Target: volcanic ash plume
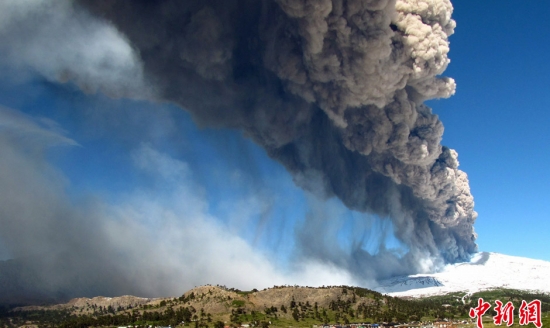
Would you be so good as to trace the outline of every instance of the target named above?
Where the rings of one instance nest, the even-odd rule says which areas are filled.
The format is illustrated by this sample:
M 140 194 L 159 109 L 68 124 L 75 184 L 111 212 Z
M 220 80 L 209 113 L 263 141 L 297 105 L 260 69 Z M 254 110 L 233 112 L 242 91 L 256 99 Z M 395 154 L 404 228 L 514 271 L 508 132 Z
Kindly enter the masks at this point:
M 93 14 L 111 23 L 127 38 L 142 62 L 145 76 L 158 92 L 157 98 L 176 103 L 190 112 L 198 123 L 204 126 L 237 128 L 264 148 L 270 156 L 284 164 L 302 188 L 327 197 L 336 196 L 351 209 L 391 218 L 397 238 L 407 245 L 412 258 L 425 256 L 453 262 L 466 259 L 476 248 L 473 226 L 476 216 L 466 174 L 458 169 L 457 152 L 440 145 L 444 126 L 422 101 L 453 95 L 456 86 L 452 79 L 439 76 L 448 66 L 449 37 L 453 32 L 456 23 L 451 19 L 452 5 L 448 0 L 191 0 L 138 1 L 81 0 L 81 4 Z

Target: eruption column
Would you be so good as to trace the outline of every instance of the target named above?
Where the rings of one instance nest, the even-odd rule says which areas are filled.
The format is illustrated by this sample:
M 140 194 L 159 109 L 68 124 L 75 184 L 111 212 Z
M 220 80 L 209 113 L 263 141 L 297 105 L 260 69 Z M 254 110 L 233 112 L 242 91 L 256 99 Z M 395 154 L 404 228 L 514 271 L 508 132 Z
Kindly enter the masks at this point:
M 448 0 L 190 0 L 137 1 L 80 0 L 81 4 L 94 14 L 114 24 L 126 37 L 139 55 L 146 78 L 157 90 L 159 99 L 176 103 L 190 112 L 199 125 L 238 129 L 265 149 L 270 156 L 283 164 L 302 188 L 327 197 L 336 196 L 351 209 L 391 218 L 396 236 L 409 247 L 409 252 L 401 261 L 412 270 L 420 270 L 419 258 L 428 257 L 453 262 L 467 259 L 477 249 L 473 224 L 477 216 L 466 174 L 459 170 L 456 151 L 440 145 L 444 126 L 423 102 L 428 99 L 449 97 L 456 91 L 453 79 L 440 76 L 448 65 L 449 38 L 456 24 L 451 18 L 452 6 Z M 368 262 L 373 256 L 358 250 L 357 259 Z

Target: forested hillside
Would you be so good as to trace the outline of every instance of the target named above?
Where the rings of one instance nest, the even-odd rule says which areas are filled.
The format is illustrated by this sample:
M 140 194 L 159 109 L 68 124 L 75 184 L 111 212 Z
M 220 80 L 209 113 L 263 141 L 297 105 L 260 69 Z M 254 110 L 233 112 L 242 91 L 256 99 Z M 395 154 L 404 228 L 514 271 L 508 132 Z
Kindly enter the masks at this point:
M 3 310 L 0 321 L 5 326 L 19 326 L 23 324 L 36 324 L 40 326 L 79 327 L 98 326 L 145 325 L 184 326 L 196 328 L 220 328 L 226 326 L 238 327 L 242 325 L 284 327 L 310 327 L 317 324 L 330 323 L 399 323 L 446 319 L 452 321 L 468 319 L 468 312 L 482 296 L 486 301 L 493 302 L 498 299 L 504 302 L 511 301 L 518 307 L 522 300 L 530 301 L 537 298 L 542 301 L 545 321 L 550 310 L 550 296 L 542 294 L 538 295 L 511 290 L 494 290 L 471 295 L 458 293 L 422 299 L 404 299 L 387 296 L 371 290 L 357 287 L 341 286 L 319 287 L 278 286 L 262 290 L 242 291 L 222 286 L 203 286 L 192 289 L 179 297 L 169 298 L 147 299 L 128 296 L 113 298 L 97 297 L 92 299 L 82 298 L 72 300 L 68 303 L 52 306 L 34 306 Z

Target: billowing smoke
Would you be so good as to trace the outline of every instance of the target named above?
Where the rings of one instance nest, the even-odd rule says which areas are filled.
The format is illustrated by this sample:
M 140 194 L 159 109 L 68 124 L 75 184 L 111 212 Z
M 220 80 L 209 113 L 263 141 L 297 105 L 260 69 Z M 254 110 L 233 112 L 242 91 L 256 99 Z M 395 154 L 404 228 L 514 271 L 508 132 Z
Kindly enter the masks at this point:
M 473 227 L 476 216 L 466 174 L 458 169 L 457 152 L 440 145 L 444 126 L 422 101 L 453 95 L 456 86 L 452 79 L 439 76 L 448 66 L 449 38 L 456 24 L 451 18 L 452 6 L 448 0 L 281 0 L 131 1 L 78 1 L 96 15 L 114 24 L 128 39 L 139 55 L 147 77 L 158 89 L 159 97 L 177 104 L 192 113 L 196 121 L 203 125 L 236 128 L 265 148 L 270 156 L 284 164 L 304 189 L 325 197 L 337 196 L 350 209 L 390 218 L 394 224 L 396 237 L 409 247 L 408 266 L 419 270 L 419 257 L 430 257 L 451 262 L 464 260 L 477 249 Z
M 457 152 L 440 144 L 444 126 L 423 102 L 429 99 L 452 96 L 455 88 L 454 80 L 440 76 L 448 65 L 449 37 L 453 32 L 452 6 L 448 0 L 106 0 L 9 0 L 0 2 L 0 68 L 16 79 L 29 78 L 20 72 L 40 76 L 53 83 L 71 81 L 86 92 L 170 102 L 188 111 L 200 126 L 236 129 L 265 149 L 269 156 L 283 164 L 299 186 L 312 195 L 311 211 L 295 233 L 298 259 L 309 265 L 309 274 L 285 276 L 241 239 L 218 227 L 190 185 L 186 164 L 144 145 L 134 149 L 136 166 L 163 176 L 160 183 L 171 187 L 170 197 L 149 190 L 140 191 L 114 209 L 104 204 L 72 204 L 62 185 L 63 175 L 47 164 L 45 152 L 52 144 L 77 145 L 49 121 L 36 123 L 32 117 L 18 116 L 11 110 L 0 109 L 0 141 L 6 151 L 0 159 L 0 180 L 10 198 L 2 196 L 0 241 L 16 257 L 36 253 L 37 248 L 54 250 L 31 270 L 50 283 L 48 288 L 65 296 L 126 293 L 160 295 L 181 287 L 181 276 L 186 276 L 185 287 L 203 283 L 247 284 L 258 283 L 255 287 L 284 282 L 312 284 L 310 278 L 329 273 L 339 281 L 367 284 L 370 280 L 431 269 L 437 264 L 465 260 L 477 249 L 473 227 L 476 216 L 466 174 L 458 169 Z M 341 215 L 330 206 L 335 198 L 367 220 L 374 218 L 391 221 L 394 235 L 407 249 L 400 255 L 379 245 L 377 254 L 364 249 L 366 236 L 354 236 L 351 251 L 339 248 L 334 225 Z M 158 229 L 164 238 L 151 234 L 145 216 L 163 218 Z M 202 234 L 206 247 L 195 249 L 180 247 L 182 240 L 193 240 L 200 244 Z M 55 264 L 65 258 L 73 270 L 66 274 Z M 190 195 L 181 205 L 175 194 Z M 145 243 L 138 247 L 132 242 L 136 236 Z M 217 261 L 207 257 L 222 249 Z M 71 286 L 83 286 L 89 290 L 75 292 Z M 231 241 L 232 249 L 220 244 L 220 240 Z M 248 268 L 245 280 L 239 267 Z M 136 269 L 129 279 L 126 268 Z M 169 254 L 162 261 L 157 254 Z

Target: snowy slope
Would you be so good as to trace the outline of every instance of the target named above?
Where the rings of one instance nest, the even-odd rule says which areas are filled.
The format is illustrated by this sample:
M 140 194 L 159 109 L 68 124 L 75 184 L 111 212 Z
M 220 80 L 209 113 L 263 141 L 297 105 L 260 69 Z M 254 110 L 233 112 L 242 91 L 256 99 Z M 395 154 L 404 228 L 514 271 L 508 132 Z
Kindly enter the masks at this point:
M 443 271 L 431 274 L 421 274 L 394 278 L 383 281 L 375 290 L 393 296 L 411 296 L 415 297 L 445 294 L 451 292 L 473 292 L 493 288 L 507 288 L 550 293 L 550 262 L 500 254 L 483 252 L 475 255 L 470 262 L 450 265 L 446 266 Z

